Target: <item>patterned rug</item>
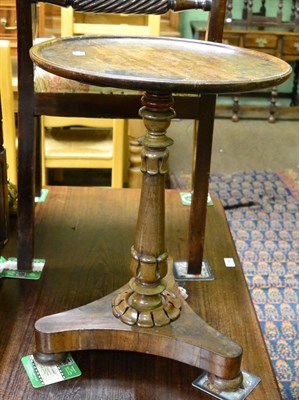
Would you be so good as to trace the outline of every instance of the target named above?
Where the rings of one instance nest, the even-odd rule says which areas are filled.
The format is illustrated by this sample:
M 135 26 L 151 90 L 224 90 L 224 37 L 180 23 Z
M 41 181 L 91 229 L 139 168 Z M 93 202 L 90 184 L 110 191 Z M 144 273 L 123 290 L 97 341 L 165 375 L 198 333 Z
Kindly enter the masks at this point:
M 284 400 L 299 399 L 299 337 L 298 333 L 299 309 L 298 301 L 299 297 L 299 272 L 298 261 L 299 239 L 299 221 L 298 216 L 299 192 L 298 179 L 292 171 L 277 172 L 269 171 L 252 171 L 227 175 L 212 175 L 210 181 L 210 193 L 220 198 L 224 206 L 228 220 L 256 311 L 280 387 L 281 393 Z M 186 190 L 190 189 L 190 174 L 182 174 L 175 176 L 170 174 L 170 187 Z

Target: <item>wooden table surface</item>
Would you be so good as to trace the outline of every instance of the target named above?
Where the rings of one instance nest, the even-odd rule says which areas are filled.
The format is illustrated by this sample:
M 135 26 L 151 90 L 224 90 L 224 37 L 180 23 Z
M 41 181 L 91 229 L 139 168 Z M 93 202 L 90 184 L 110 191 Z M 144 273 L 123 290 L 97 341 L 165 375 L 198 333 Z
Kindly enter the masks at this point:
M 34 323 L 40 317 L 73 308 L 88 303 L 105 295 L 125 284 L 129 279 L 130 248 L 133 242 L 140 190 L 130 189 L 51 187 L 46 203 L 39 203 L 36 208 L 36 243 L 35 258 L 46 258 L 46 266 L 39 281 L 20 280 L 4 278 L 0 280 L 0 399 L 81 399 L 121 400 L 212 399 L 209 395 L 203 393 L 192 387 L 192 381 L 200 375 L 200 370 L 172 360 L 148 355 L 114 351 L 84 351 L 71 353 L 82 372 L 82 377 L 37 389 L 33 389 L 21 364 L 21 357 L 34 353 Z M 208 207 L 205 253 L 215 276 L 215 281 L 190 282 L 185 285 L 189 295 L 188 302 L 193 309 L 213 327 L 235 340 L 244 348 L 242 369 L 259 376 L 262 380 L 247 399 L 254 400 L 281 399 L 277 384 L 236 252 L 220 202 L 215 198 L 213 207 Z M 179 192 L 166 190 L 166 242 L 169 254 L 176 260 L 186 257 L 189 208 L 180 204 Z M 16 256 L 16 240 L 15 223 L 13 219 L 9 243 L 1 250 L 4 258 Z M 224 257 L 233 257 L 237 268 L 225 268 Z
M 63 77 L 98 86 L 109 86 L 124 89 L 153 91 L 165 93 L 186 93 L 190 94 L 243 92 L 275 86 L 285 81 L 291 73 L 291 67 L 285 62 L 279 59 L 263 53 L 226 45 L 204 41 L 156 37 L 120 37 L 79 36 L 68 38 L 62 38 L 43 42 L 32 47 L 30 51 L 30 56 L 36 64 L 47 71 Z

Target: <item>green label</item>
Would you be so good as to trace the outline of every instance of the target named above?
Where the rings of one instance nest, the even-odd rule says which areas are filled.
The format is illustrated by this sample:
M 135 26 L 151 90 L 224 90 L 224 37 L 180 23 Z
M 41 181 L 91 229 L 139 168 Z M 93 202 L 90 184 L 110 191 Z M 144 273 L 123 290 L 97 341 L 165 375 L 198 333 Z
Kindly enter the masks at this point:
M 4 268 L 5 270 L 5 265 L 6 261 L 4 257 L 0 256 L 0 278 L 4 277 L 3 276 Z
M 192 202 L 192 193 L 190 192 L 180 192 L 181 201 L 183 205 L 190 206 Z M 207 202 L 207 206 L 213 206 L 213 202 L 210 196 L 210 194 L 208 194 Z
M 77 377 L 81 375 L 81 371 L 75 362 L 70 354 L 69 354 L 64 362 L 56 365 L 51 366 L 43 365 L 39 363 L 34 359 L 33 355 L 26 356 L 21 359 L 23 365 L 25 369 L 31 383 L 34 388 L 39 388 L 51 384 L 63 381 Z
M 26 272 L 28 271 L 12 270 L 4 270 L 2 274 L 4 275 L 1 275 L 5 278 L 27 279 L 32 280 L 36 280 L 40 279 L 41 273 L 41 272 L 36 271 L 32 271 Z
M 26 271 L 18 270 L 17 265 L 17 258 L 9 258 L 6 260 L 2 256 L 0 259 L 0 278 L 4 277 L 5 278 L 27 279 L 34 280 L 38 280 L 40 277 L 45 264 L 45 259 L 34 259 L 32 263 L 32 271 Z
M 36 196 L 35 198 L 35 202 L 45 202 L 46 199 L 48 195 L 49 189 L 43 189 L 41 190 L 41 194 L 40 196 Z

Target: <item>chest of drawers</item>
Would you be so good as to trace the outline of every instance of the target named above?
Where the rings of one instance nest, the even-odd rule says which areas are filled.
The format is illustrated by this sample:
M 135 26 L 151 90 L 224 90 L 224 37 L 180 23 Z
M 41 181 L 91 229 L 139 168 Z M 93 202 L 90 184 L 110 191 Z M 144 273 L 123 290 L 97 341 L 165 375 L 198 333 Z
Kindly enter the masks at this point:
M 290 31 L 290 27 L 265 27 L 262 29 L 252 27 L 249 29 L 245 26 L 239 26 L 235 24 L 231 24 L 224 29 L 223 36 L 223 43 L 268 53 L 293 64 L 294 68 L 292 88 L 290 95 L 290 102 L 292 106 L 298 106 L 298 92 L 299 70 L 299 31 Z M 206 29 L 206 22 L 202 21 L 191 21 L 191 28 L 193 37 L 203 41 Z M 273 122 L 275 119 L 274 114 L 276 107 L 276 99 L 277 93 L 274 89 L 272 96 L 270 107 L 270 114 L 269 121 Z M 237 114 L 239 106 L 237 97 L 234 98 L 234 105 L 233 118 L 238 119 Z
M 10 40 L 12 52 L 12 54 L 16 55 L 17 41 L 16 13 L 15 0 L 1 0 L 0 13 L 0 39 Z

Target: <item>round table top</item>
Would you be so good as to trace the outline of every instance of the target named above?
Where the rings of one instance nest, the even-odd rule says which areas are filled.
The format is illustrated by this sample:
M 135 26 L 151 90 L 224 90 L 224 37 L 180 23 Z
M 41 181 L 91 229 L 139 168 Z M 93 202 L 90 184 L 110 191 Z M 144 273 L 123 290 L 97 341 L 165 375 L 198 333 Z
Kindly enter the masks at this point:
M 63 77 L 98 86 L 107 86 L 126 89 L 153 91 L 171 93 L 232 93 L 250 91 L 275 86 L 286 80 L 291 73 L 291 67 L 285 62 L 277 58 L 264 53 L 222 44 L 204 41 L 159 37 L 128 37 L 79 36 L 67 38 L 55 39 L 33 46 L 30 52 L 31 57 L 36 64 L 47 71 Z

